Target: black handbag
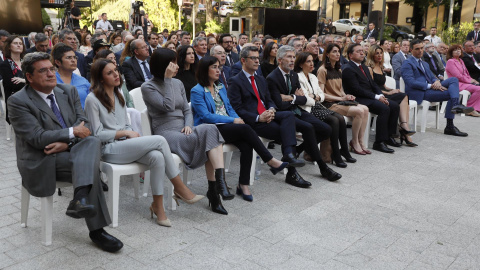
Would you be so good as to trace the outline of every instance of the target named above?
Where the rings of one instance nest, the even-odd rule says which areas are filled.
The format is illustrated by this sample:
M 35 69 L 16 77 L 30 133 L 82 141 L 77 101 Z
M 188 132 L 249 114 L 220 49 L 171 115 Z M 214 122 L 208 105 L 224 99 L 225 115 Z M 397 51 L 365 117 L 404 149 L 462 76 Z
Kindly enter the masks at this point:
M 338 105 L 351 106 L 357 106 L 359 103 L 355 101 L 347 100 L 349 101 L 341 101 L 337 103 Z
M 314 106 L 312 106 L 311 111 L 312 114 L 318 119 L 322 121 L 324 121 L 328 116 L 333 114 L 334 112 L 325 107 L 324 105 L 319 102 L 316 102 Z

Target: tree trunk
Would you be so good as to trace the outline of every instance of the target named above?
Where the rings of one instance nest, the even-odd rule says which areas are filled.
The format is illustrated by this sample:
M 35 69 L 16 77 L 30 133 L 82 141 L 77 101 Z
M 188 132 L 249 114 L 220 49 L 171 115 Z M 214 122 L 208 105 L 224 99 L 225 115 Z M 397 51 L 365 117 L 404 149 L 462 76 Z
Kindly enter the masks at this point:
M 193 0 L 192 13 L 191 12 L 192 28 L 191 39 L 193 40 L 195 37 L 196 21 L 196 17 L 199 3 L 198 5 L 199 0 Z
M 212 20 L 213 20 L 213 12 L 212 1 L 210 0 L 206 0 L 206 22 L 208 22 Z

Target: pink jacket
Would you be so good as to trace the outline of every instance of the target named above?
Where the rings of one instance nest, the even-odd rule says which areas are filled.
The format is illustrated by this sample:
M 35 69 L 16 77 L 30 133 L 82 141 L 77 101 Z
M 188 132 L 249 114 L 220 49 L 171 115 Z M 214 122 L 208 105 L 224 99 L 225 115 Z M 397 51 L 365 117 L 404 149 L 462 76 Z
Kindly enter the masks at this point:
M 458 79 L 459 81 L 459 87 L 460 91 L 463 90 L 469 90 L 469 88 L 477 88 L 477 87 L 471 84 L 472 79 L 462 59 L 457 60 L 453 58 L 452 58 L 447 61 L 446 67 L 446 71 L 449 78 L 454 77 Z

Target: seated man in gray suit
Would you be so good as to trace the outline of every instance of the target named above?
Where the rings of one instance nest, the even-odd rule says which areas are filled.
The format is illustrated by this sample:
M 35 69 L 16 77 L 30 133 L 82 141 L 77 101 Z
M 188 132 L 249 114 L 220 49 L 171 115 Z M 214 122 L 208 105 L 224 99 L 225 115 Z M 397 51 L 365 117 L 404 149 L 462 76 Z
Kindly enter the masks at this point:
M 88 121 L 84 114 L 77 91 L 73 86 L 62 84 L 57 85 L 55 73 L 55 68 L 50 61 L 50 55 L 42 52 L 34 52 L 26 55 L 22 63 L 22 69 L 25 75 L 26 86 L 9 98 L 7 103 L 10 120 L 16 134 L 16 143 L 17 165 L 22 178 L 22 184 L 32 196 L 45 197 L 55 194 L 56 181 L 67 181 L 73 183 L 74 191 L 74 196 L 67 209 L 66 214 L 75 219 L 85 218 L 88 227 L 90 239 L 102 249 L 109 252 L 116 252 L 124 246 L 122 242 L 106 232 L 103 228 L 111 223 L 99 177 L 100 152 L 101 146 L 100 140 L 90 135 L 90 130 L 84 125 Z
M 401 68 L 404 61 L 409 57 L 410 43 L 408 40 L 403 40 L 401 44 L 400 51 L 392 57 L 392 65 L 394 72 L 394 78 L 396 82 L 396 88 L 399 89 L 400 87 L 400 78 L 402 75 Z

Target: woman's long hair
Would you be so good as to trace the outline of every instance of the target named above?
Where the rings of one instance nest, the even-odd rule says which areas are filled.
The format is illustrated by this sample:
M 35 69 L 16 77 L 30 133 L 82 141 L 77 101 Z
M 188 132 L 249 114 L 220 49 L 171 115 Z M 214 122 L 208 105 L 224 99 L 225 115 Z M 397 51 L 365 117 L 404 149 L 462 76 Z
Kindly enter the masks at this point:
M 120 63 L 118 64 L 122 65 L 125 60 L 126 57 L 130 57 L 131 58 L 133 56 L 131 50 L 129 49 L 130 47 L 131 42 L 135 40 L 133 39 L 134 40 L 129 40 L 125 45 L 125 47 L 121 54 L 121 56 L 119 60 Z
M 366 66 L 370 67 L 373 69 L 375 66 L 375 55 L 377 50 L 380 50 L 382 54 L 382 60 L 380 63 L 380 65 L 383 71 L 383 66 L 384 62 L 383 53 L 384 53 L 383 48 L 377 45 L 372 45 L 369 49 L 367 56 L 366 62 Z
M 188 49 L 191 48 L 194 54 L 194 63 L 190 64 L 190 70 L 194 72 L 195 73 L 196 71 L 197 61 L 196 62 L 197 57 L 194 48 L 190 45 L 184 45 L 177 48 L 177 64 L 179 67 L 178 74 L 182 74 L 185 70 L 186 58 Z
M 264 63 L 262 62 L 270 63 L 270 54 L 272 50 L 273 46 L 274 45 L 277 43 L 273 42 L 269 42 L 265 47 L 263 52 L 262 61 L 260 62 Z M 276 56 L 274 59 L 274 65 L 278 65 L 277 63 Z
M 334 43 L 328 45 L 323 54 L 322 62 L 322 66 L 323 64 L 327 70 L 327 71 L 331 71 L 333 69 L 338 70 L 336 71 L 340 70 L 340 60 L 335 63 L 335 67 L 332 67 L 328 54 L 336 47 L 339 51 L 340 55 L 341 54 L 341 50 L 340 46 Z
M 114 105 L 105 90 L 102 83 L 103 79 L 103 71 L 108 64 L 114 64 L 113 62 L 107 59 L 98 59 L 92 64 L 91 71 L 91 86 L 90 91 L 94 93 L 94 94 L 104 107 L 106 108 L 109 113 L 113 111 Z M 125 101 L 122 94 L 120 92 L 121 85 L 124 83 L 119 73 L 120 81 L 120 85 L 114 88 L 114 93 L 117 97 L 122 107 L 125 107 Z

